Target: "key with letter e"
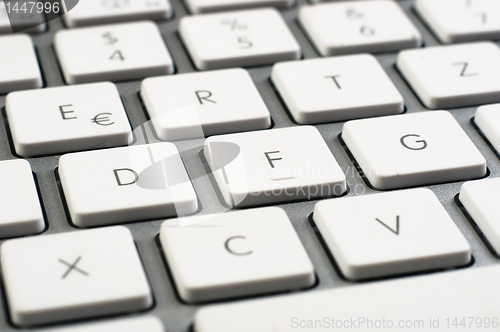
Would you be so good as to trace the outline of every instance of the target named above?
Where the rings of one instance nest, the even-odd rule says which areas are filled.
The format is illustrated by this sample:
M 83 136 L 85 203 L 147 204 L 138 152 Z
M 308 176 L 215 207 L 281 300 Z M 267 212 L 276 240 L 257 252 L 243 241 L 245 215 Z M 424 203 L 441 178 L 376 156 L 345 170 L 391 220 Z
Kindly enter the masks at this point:
M 6 111 L 12 133 L 13 142 L 17 153 L 25 157 L 62 153 L 83 150 L 120 146 L 128 143 L 132 132 L 129 121 L 116 86 L 108 82 L 71 86 L 67 86 L 9 93 L 6 100 Z

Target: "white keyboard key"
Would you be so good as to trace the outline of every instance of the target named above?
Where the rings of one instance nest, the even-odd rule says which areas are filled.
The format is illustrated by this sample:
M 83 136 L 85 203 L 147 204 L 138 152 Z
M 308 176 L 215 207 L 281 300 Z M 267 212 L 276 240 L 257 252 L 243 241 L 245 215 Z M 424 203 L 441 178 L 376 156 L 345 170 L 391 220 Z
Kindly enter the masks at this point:
M 397 67 L 425 106 L 431 109 L 463 107 L 473 105 L 500 102 L 500 81 L 496 78 L 500 77 L 500 50 L 498 46 L 490 42 L 432 47 L 423 49 L 402 51 L 397 58 Z
M 80 227 L 87 227 L 98 226 L 142 220 L 154 219 L 194 213 L 198 208 L 197 197 L 183 164 L 176 147 L 171 143 L 159 143 L 150 145 L 143 145 L 69 154 L 62 156 L 59 161 L 59 175 L 71 218 L 73 223 Z
M 12 323 L 23 327 L 85 318 L 138 311 L 151 307 L 153 303 L 153 297 L 130 231 L 124 227 L 108 228 L 73 232 L 6 241 L 0 248 L 2 272 Z
M 203 70 L 246 66 L 265 65 L 280 61 L 293 60 L 299 59 L 301 55 L 300 47 L 278 11 L 273 8 L 260 9 L 230 12 L 197 16 L 187 16 L 182 18 L 179 23 L 179 32 L 182 39 L 189 52 L 194 63 L 199 70 Z
M 402 49 L 418 47 L 422 45 L 422 38 L 419 32 L 395 1 L 383 0 L 376 1 L 347 1 L 303 6 L 299 11 L 298 19 L 318 51 L 323 56 L 368 52 L 384 52 L 397 51 Z
M 165 221 L 162 225 L 160 236 L 161 244 L 181 298 L 188 303 L 195 303 L 236 297 L 304 288 L 312 286 L 315 281 L 314 268 L 285 212 L 281 208 L 271 207 L 270 208 L 254 209 L 214 215 L 205 215 Z M 195 225 L 192 227 L 181 227 L 183 222 Z
M 33 1 L 27 1 L 18 0 L 9 3 L 9 8 L 5 6 L 6 1 L 0 1 L 0 34 L 9 34 L 14 32 L 16 33 L 22 31 L 31 33 L 44 32 L 46 29 L 45 19 L 43 14 L 37 12 L 36 7 L 31 13 L 27 10 L 31 7 L 30 2 L 33 3 Z M 25 14 L 21 9 L 26 3 L 27 9 Z M 17 12 L 14 8 L 17 2 Z
M 18 34 L 10 36 L 0 36 L 0 94 L 6 93 L 17 90 L 41 88 L 43 84 L 40 70 L 32 39 L 30 36 L 23 34 Z
M 247 71 L 243 69 L 229 69 L 224 70 L 151 78 L 144 80 L 141 89 L 141 95 L 158 137 L 163 140 L 176 140 L 198 138 L 211 135 L 270 128 L 271 121 L 269 112 Z M 166 95 L 165 91 L 170 91 Z
M 416 11 L 443 43 L 452 43 L 485 40 L 489 39 L 494 40 L 500 39 L 500 2 L 496 0 L 417 0 L 414 5 Z
M 373 55 L 363 54 L 359 55 L 337 57 L 280 63 L 274 65 L 271 77 L 274 84 L 296 122 L 303 124 L 340 121 L 349 119 L 401 113 L 405 110 L 403 98 Z
M 195 14 L 219 11 L 240 9 L 256 7 L 272 6 L 277 7 L 285 7 L 292 6 L 295 1 L 293 0 L 207 0 L 184 0 L 187 6 L 191 13 Z
M 146 317 L 132 318 L 116 319 L 108 321 L 96 323 L 90 323 L 80 324 L 73 326 L 37 330 L 37 332 L 108 332 L 112 331 L 129 332 L 145 331 L 146 332 L 164 332 L 165 330 L 161 321 L 159 318 L 152 316 L 144 316 Z
M 0 238 L 29 235 L 38 233 L 44 230 L 45 226 L 44 219 L 39 199 L 30 164 L 25 160 L 17 159 L 19 160 L 0 161 Z
M 471 259 L 471 250 L 468 243 L 432 191 L 428 189 L 413 189 L 410 190 L 337 199 L 325 200 L 316 204 L 314 212 L 314 220 L 332 255 L 346 278 L 356 280 L 443 268 L 447 268 L 466 265 Z
M 500 150 L 500 104 L 493 104 L 479 107 L 476 112 L 474 119 L 474 122 L 498 153 Z
M 115 81 L 139 79 L 151 76 L 165 75 L 174 73 L 174 64 L 158 28 L 154 22 L 145 21 L 141 22 L 110 25 L 59 31 L 55 34 L 54 45 L 67 84 L 74 84 L 98 81 Z
M 116 86 L 111 83 L 94 83 L 84 85 L 59 87 L 10 93 L 6 100 L 6 110 L 14 144 L 17 153 L 26 157 L 67 152 L 90 149 L 126 145 L 132 132 L 130 125 Z
M 63 16 L 65 22 L 68 27 L 77 27 L 91 25 L 132 21 L 137 20 L 164 20 L 170 18 L 173 13 L 172 7 L 169 0 L 139 0 L 127 1 L 105 0 L 86 0 L 80 2 L 72 9 Z M 63 1 L 64 8 L 66 9 L 65 2 Z
M 196 332 L 212 332 L 257 331 L 261 332 L 326 331 L 345 331 L 354 330 L 366 332 L 385 331 L 453 331 L 476 332 L 483 329 L 476 326 L 492 326 L 492 322 L 497 322 L 500 309 L 500 287 L 495 287 L 500 277 L 500 265 L 468 269 L 458 271 L 345 287 L 277 297 L 203 307 L 195 313 L 194 324 Z M 482 317 L 469 328 L 470 319 L 467 319 L 467 325 L 456 328 L 452 324 L 455 317 L 459 323 L 464 317 Z
M 369 119 L 349 121 L 344 125 L 342 137 L 350 151 L 372 185 L 379 189 L 390 189 L 480 178 L 486 174 L 486 161 L 457 122 L 449 112 L 443 111 L 414 113 Z
M 346 192 L 346 178 L 328 147 L 317 129 L 311 126 L 303 126 L 280 129 L 215 136 L 210 137 L 205 141 L 204 154 L 212 171 L 225 202 L 232 206 L 246 206 L 315 198 L 329 196 L 338 196 Z
M 462 185 L 459 197 L 460 201 L 486 238 L 497 254 L 500 253 L 500 225 L 499 221 L 500 213 L 500 208 L 498 204 L 500 197 L 500 178 L 494 178 L 467 182 Z

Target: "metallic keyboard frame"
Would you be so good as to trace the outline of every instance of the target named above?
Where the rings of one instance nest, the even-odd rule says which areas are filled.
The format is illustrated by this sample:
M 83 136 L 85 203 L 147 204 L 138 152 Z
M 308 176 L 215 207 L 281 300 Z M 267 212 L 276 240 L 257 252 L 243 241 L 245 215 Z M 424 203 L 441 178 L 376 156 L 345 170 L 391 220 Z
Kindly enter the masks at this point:
M 155 301 L 154 307 L 147 311 L 118 317 L 131 317 L 145 315 L 155 315 L 161 318 L 167 332 L 185 332 L 190 330 L 194 313 L 201 306 L 182 303 L 176 293 L 175 287 L 165 265 L 157 240 L 161 220 L 125 224 L 132 232 L 153 290 Z M 318 281 L 315 287 L 297 292 L 313 292 L 321 290 L 360 284 L 343 279 L 336 270 L 308 218 L 312 212 L 317 200 L 274 205 L 283 208 L 288 215 L 315 267 Z M 77 229 L 69 224 L 56 177 L 56 171 L 59 155 L 28 159 L 36 176 L 49 228 L 41 235 L 76 231 Z M 454 200 L 463 182 L 428 186 L 437 196 L 471 245 L 474 261 L 470 268 L 496 264 L 500 262 L 492 253 Z M 201 175 L 206 173 L 199 154 L 204 141 L 192 140 L 174 143 L 182 150 L 188 150 L 182 156 L 190 176 L 196 178 L 194 186 L 203 207 L 201 213 L 210 213 L 220 211 L 224 209 L 209 178 Z M 370 189 L 359 175 L 338 138 L 343 126 L 341 122 L 316 125 L 325 141 L 346 175 L 350 190 L 347 196 L 380 192 Z M 50 21 L 47 32 L 33 35 L 46 87 L 65 85 L 53 46 L 53 34 L 64 27 L 61 20 Z M 174 60 L 177 74 L 196 71 L 177 33 L 178 19 L 188 13 L 182 0 L 171 0 L 175 15 L 172 20 L 157 22 Z M 271 66 L 247 67 L 272 116 L 275 128 L 295 126 L 270 80 Z M 491 178 L 500 176 L 500 160 L 471 122 L 477 107 L 467 107 L 450 111 L 486 159 Z M 394 66 L 397 52 L 375 55 L 404 98 L 408 112 L 427 111 Z M 133 128 L 137 127 L 148 121 L 138 96 L 141 80 L 116 83 Z M 296 0 L 297 4 L 291 8 L 281 10 L 282 14 L 301 47 L 305 59 L 320 57 L 297 22 L 297 8 L 308 2 L 304 0 Z M 400 0 L 398 2 L 423 36 L 425 46 L 432 46 L 441 44 L 412 9 L 413 0 Z M 14 159 L 9 140 L 7 121 L 3 111 L 4 123 L 0 125 L 0 160 Z M 21 330 L 9 322 L 5 299 L 5 293 L 2 283 L 0 307 L 0 331 L 16 331 Z M 5 107 L 5 95 L 0 95 L 0 108 Z M 110 318 L 103 317 L 84 321 L 96 322 Z M 364 283 L 379 282 L 390 278 L 361 282 Z M 52 326 L 71 326 L 74 322 Z M 276 294 L 260 296 L 268 299 Z M 451 273 L 434 271 L 429 273 Z

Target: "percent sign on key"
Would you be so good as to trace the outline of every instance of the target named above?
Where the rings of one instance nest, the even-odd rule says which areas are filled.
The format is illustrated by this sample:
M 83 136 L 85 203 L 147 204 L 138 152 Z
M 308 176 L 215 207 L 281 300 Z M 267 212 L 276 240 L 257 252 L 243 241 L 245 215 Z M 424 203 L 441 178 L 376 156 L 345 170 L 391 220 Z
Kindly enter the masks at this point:
M 238 22 L 237 18 L 233 20 L 224 20 L 221 22 L 223 26 L 228 27 L 232 30 L 230 31 L 241 30 L 239 31 L 245 30 L 247 29 L 247 25 L 243 23 Z

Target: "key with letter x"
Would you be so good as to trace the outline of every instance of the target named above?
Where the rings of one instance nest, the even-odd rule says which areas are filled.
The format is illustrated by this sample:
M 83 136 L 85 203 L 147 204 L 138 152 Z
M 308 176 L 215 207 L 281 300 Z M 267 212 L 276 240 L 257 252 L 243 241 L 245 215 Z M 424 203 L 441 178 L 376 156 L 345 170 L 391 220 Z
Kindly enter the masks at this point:
M 91 317 L 109 315 L 143 310 L 151 306 L 153 302 L 151 291 L 130 231 L 124 227 L 106 228 L 11 240 L 2 244 L 0 251 L 3 278 L 10 311 L 10 316 L 14 324 L 21 326 L 30 326 Z

